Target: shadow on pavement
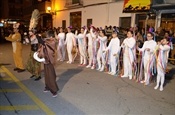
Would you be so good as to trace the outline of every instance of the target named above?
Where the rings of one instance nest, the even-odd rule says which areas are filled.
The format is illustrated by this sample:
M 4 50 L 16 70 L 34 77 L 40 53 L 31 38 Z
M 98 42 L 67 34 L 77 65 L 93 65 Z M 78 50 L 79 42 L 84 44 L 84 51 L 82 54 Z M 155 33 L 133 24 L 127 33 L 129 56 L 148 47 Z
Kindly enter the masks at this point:
M 61 92 L 67 82 L 75 75 L 81 72 L 83 70 L 79 68 L 74 68 L 76 69 L 67 69 L 67 71 L 66 71 L 60 75 L 59 76 L 59 80 L 57 82 L 60 90 L 58 91 Z
M 175 77 L 175 68 L 173 68 L 168 72 L 170 73 L 166 73 L 165 78 L 165 85 L 171 82 L 171 79 L 172 81 Z

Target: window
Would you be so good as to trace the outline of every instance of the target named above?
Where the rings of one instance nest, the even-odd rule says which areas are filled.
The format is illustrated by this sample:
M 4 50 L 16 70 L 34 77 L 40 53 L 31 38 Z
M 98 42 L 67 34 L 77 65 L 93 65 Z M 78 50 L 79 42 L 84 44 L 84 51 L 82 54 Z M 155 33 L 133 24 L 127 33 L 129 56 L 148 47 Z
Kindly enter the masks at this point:
M 80 0 L 72 0 L 72 4 L 75 4 L 80 3 Z
M 131 17 L 120 17 L 120 27 L 127 28 L 131 26 Z
M 62 28 L 65 29 L 66 27 L 66 20 L 62 20 Z
M 90 27 L 92 23 L 92 19 L 87 19 L 87 27 Z

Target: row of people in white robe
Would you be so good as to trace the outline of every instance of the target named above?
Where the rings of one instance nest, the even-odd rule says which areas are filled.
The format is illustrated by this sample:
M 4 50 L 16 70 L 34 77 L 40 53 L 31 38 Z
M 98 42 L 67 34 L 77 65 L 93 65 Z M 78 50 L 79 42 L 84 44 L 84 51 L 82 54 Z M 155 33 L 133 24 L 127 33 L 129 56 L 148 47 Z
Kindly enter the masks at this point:
M 160 87 L 160 91 L 162 91 L 165 78 L 165 70 L 167 65 L 168 55 L 170 48 L 167 41 L 164 38 L 161 44 L 157 44 L 153 39 L 153 34 L 151 33 L 147 33 L 147 41 L 145 41 L 143 47 L 141 48 L 137 48 L 136 45 L 136 41 L 133 35 L 132 31 L 128 31 L 127 36 L 127 37 L 120 46 L 120 41 L 118 37 L 117 36 L 117 32 L 112 33 L 112 38 L 108 46 L 107 45 L 107 38 L 105 35 L 105 31 L 101 30 L 99 33 L 93 29 L 93 27 L 92 26 L 90 30 L 87 34 L 87 29 L 83 28 L 81 28 L 81 32 L 78 34 L 77 30 L 74 35 L 73 33 L 72 33 L 70 28 L 68 28 L 68 32 L 66 35 L 61 32 L 58 35 L 59 42 L 58 49 L 61 56 L 58 58 L 61 60 L 65 60 L 65 44 L 67 47 L 68 59 L 67 63 L 73 63 L 74 60 L 71 52 L 74 45 L 76 48 L 76 41 L 78 41 L 78 46 L 80 59 L 80 63 L 79 66 L 83 66 L 87 65 L 86 68 L 96 69 L 100 71 L 104 71 L 104 70 L 106 63 L 108 63 L 110 67 L 110 71 L 108 72 L 112 75 L 115 75 L 117 71 L 116 70 L 117 65 L 119 61 L 119 53 L 123 53 L 123 62 L 124 74 L 120 77 L 129 77 L 129 79 L 132 79 L 134 74 L 133 71 L 133 65 L 136 65 L 136 49 L 142 53 L 144 73 L 144 78 L 141 82 L 148 86 L 150 79 L 150 78 L 152 71 L 153 65 L 156 61 L 157 63 L 157 84 L 155 88 L 156 90 L 159 86 L 159 82 L 161 82 Z M 157 57 L 156 52 L 159 51 L 159 53 Z M 86 43 L 88 47 L 87 51 L 86 49 Z M 66 39 L 64 43 L 64 41 L 65 37 Z M 99 47 L 96 45 L 99 44 Z M 85 39 L 87 38 L 88 40 Z

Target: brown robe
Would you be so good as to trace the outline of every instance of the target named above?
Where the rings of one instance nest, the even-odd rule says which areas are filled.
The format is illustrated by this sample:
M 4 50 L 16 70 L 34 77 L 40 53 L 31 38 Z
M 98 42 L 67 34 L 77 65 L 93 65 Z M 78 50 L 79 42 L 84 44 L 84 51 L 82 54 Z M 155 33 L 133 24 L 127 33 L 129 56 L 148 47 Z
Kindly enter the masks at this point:
M 56 75 L 54 66 L 55 60 L 55 41 L 52 39 L 48 39 L 45 41 L 45 45 L 43 49 L 43 50 L 45 61 L 44 66 L 45 82 L 45 88 L 49 90 L 50 90 L 50 92 L 54 94 L 57 93 L 57 92 L 59 89 L 56 82 Z

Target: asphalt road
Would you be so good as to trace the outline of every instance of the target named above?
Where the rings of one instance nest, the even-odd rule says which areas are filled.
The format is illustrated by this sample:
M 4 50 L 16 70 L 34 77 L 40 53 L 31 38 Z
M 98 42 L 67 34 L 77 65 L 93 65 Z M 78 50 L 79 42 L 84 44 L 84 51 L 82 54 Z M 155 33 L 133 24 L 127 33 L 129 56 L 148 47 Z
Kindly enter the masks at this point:
M 56 69 L 57 78 L 57 82 L 60 89 L 56 98 L 53 98 L 51 94 L 43 92 L 44 86 L 44 76 L 42 73 L 42 79 L 39 81 L 35 81 L 29 77 L 32 75 L 26 71 L 22 73 L 18 73 L 13 71 L 14 65 L 12 54 L 12 48 L 10 43 L 5 44 L 0 44 L 0 65 L 1 63 L 0 72 L 0 115 L 46 115 L 44 114 L 53 115 L 51 114 L 60 115 L 175 115 L 175 77 L 173 73 L 175 69 L 172 69 L 167 76 L 164 91 L 154 90 L 155 82 L 151 82 L 151 84 L 147 86 L 142 85 L 144 84 L 137 83 L 133 80 L 126 78 L 115 77 L 103 72 L 98 71 L 80 67 L 78 67 L 78 57 L 74 64 L 68 64 L 65 62 L 57 62 Z M 26 63 L 29 53 L 31 47 L 24 45 L 23 48 L 23 55 L 24 63 Z

